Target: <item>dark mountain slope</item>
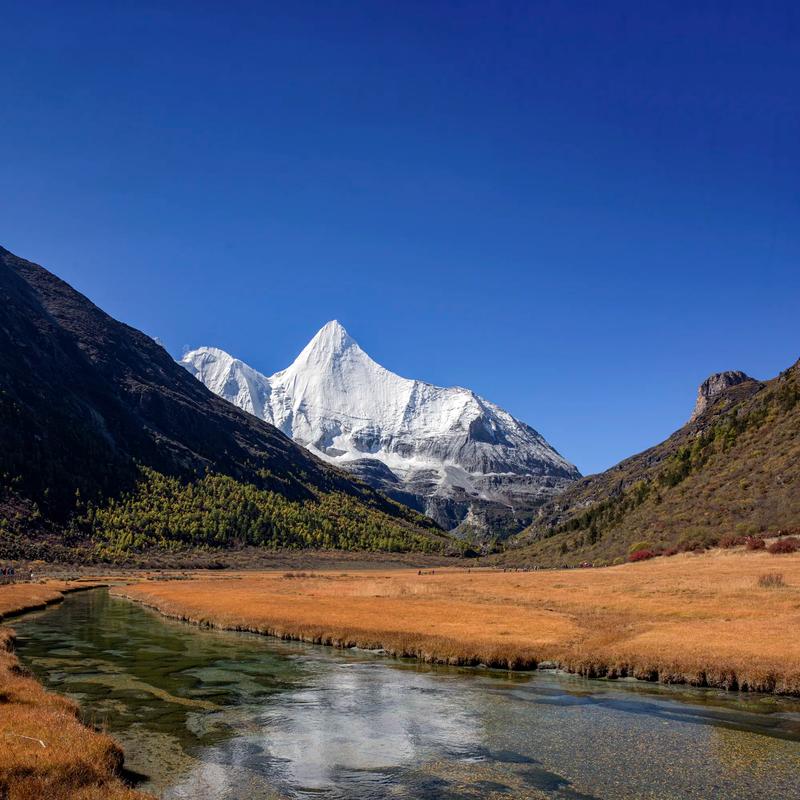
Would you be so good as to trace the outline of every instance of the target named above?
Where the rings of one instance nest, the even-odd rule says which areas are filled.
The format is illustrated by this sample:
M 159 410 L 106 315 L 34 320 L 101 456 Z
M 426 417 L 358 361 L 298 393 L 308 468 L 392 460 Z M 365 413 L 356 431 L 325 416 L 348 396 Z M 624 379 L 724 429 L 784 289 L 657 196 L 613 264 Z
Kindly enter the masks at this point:
M 66 524 L 85 503 L 101 506 L 109 499 L 133 492 L 142 485 L 142 468 L 186 482 L 200 478 L 210 471 L 296 503 L 316 502 L 323 494 L 341 495 L 375 512 L 396 533 L 399 528 L 418 534 L 424 526 L 438 539 L 438 530 L 430 522 L 322 463 L 272 427 L 217 397 L 174 362 L 167 352 L 147 335 L 116 321 L 51 273 L 0 248 L 0 471 L 6 504 L 15 508 L 13 522 L 23 515 L 18 509 L 29 506 L 47 523 Z
M 706 381 L 703 386 L 717 385 L 715 392 L 705 391 L 707 402 L 699 414 L 662 443 L 624 461 L 605 472 L 582 479 L 545 506 L 536 521 L 515 542 L 525 547 L 509 552 L 505 558 L 549 564 L 608 561 L 625 556 L 639 543 L 663 548 L 705 546 L 725 536 L 773 530 L 800 525 L 800 362 L 772 380 L 762 383 L 736 372 L 736 380 Z

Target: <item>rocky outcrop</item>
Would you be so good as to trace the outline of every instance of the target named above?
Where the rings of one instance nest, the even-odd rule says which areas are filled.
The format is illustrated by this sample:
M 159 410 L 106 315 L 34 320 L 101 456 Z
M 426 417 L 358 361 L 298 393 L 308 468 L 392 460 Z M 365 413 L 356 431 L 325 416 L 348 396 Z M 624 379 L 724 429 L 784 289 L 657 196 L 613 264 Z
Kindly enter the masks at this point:
M 746 382 L 754 382 L 755 380 L 742 371 L 725 371 L 713 374 L 699 386 L 695 405 L 690 422 L 698 418 L 718 396 L 730 388 Z

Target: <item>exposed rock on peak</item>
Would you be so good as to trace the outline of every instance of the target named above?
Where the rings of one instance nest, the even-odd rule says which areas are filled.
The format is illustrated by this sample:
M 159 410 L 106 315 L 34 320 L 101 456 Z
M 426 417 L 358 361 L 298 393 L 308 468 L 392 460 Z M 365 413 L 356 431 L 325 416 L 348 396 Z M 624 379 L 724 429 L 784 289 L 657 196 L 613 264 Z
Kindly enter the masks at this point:
M 695 406 L 690 421 L 694 420 L 701 415 L 716 398 L 731 387 L 747 382 L 752 382 L 756 380 L 741 371 L 725 371 L 713 374 L 699 386 Z

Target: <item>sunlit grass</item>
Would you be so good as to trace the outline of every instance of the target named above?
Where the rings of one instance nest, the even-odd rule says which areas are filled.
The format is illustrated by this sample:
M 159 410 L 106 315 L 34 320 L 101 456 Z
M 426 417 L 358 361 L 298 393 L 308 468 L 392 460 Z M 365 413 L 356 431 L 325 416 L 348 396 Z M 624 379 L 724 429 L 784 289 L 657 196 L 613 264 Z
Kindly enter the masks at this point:
M 800 554 L 780 557 L 785 589 L 776 593 L 758 583 L 775 558 L 765 553 L 718 551 L 703 554 L 687 554 L 605 569 L 526 572 L 439 570 L 423 576 L 409 570 L 303 574 L 245 573 L 227 578 L 141 584 L 116 591 L 161 609 L 162 613 L 200 623 L 346 647 L 382 648 L 395 655 L 455 664 L 479 664 L 528 669 L 542 662 L 556 662 L 565 668 L 590 676 L 633 676 L 646 679 L 800 695 L 800 639 L 787 634 L 800 626 Z

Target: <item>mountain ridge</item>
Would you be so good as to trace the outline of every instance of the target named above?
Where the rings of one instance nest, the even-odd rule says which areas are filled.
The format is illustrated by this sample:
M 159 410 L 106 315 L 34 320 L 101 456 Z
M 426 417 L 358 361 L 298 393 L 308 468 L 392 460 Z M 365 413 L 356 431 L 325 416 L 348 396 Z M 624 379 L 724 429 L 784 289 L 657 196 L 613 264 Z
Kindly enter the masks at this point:
M 402 528 L 415 537 L 427 530 L 439 537 L 434 525 L 343 472 L 320 461 L 269 424 L 246 413 L 213 394 L 181 368 L 160 345 L 143 333 L 115 320 L 54 274 L 0 247 L 0 436 L 5 445 L 0 451 L 0 524 L 0 550 L 3 545 L 3 531 L 24 529 L 24 517 L 46 528 L 51 540 L 53 531 L 67 528 L 90 535 L 97 533 L 92 513 L 110 503 L 133 497 L 145 485 L 164 487 L 158 475 L 179 480 L 180 486 L 169 484 L 176 498 L 190 484 L 202 485 L 207 475 L 218 475 L 261 492 L 247 500 L 259 509 L 245 535 L 269 541 L 270 497 L 280 508 L 284 527 L 293 531 L 295 543 L 313 539 L 309 526 L 317 525 L 313 514 L 303 513 L 303 529 L 297 528 L 301 506 L 334 494 L 374 515 L 365 515 L 361 531 L 383 519 L 396 544 L 402 537 Z M 192 513 L 200 513 L 198 536 L 204 541 L 216 534 L 224 544 L 236 521 L 226 518 L 226 528 L 212 533 L 206 513 L 193 507 Z M 165 544 L 174 536 L 183 536 L 184 520 L 162 507 Z M 136 510 L 119 510 L 132 540 L 149 541 L 137 528 Z M 238 493 L 236 487 L 218 482 L 204 487 L 212 503 L 221 492 Z M 15 547 L 26 544 L 17 534 Z
M 662 442 L 625 459 L 604 472 L 583 478 L 541 508 L 535 521 L 513 541 L 514 547 L 503 558 L 546 564 L 608 563 L 612 559 L 625 559 L 633 546 L 656 550 L 697 549 L 715 544 L 727 537 L 751 535 L 795 527 L 800 516 L 800 360 L 771 380 L 759 381 L 740 372 L 716 373 L 700 385 L 699 394 L 706 402 L 697 414 Z

